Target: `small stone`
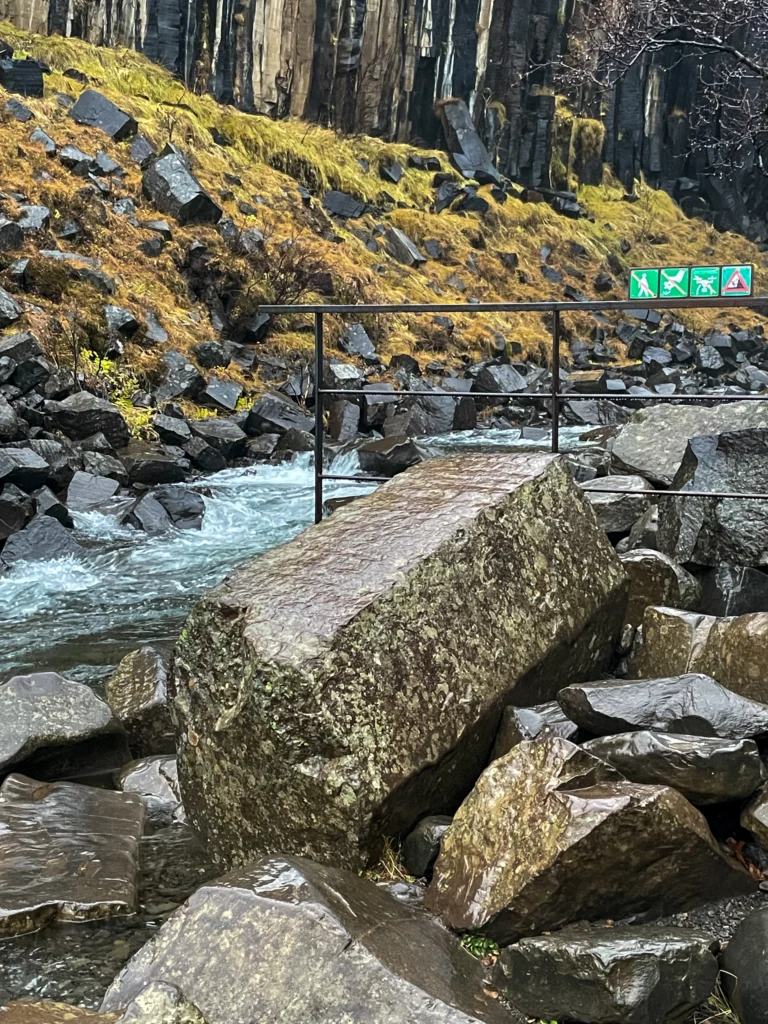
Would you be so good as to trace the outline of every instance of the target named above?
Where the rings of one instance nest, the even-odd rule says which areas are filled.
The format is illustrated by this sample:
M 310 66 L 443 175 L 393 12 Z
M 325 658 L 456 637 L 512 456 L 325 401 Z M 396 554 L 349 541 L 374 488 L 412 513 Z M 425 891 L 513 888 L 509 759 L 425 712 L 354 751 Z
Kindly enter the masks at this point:
M 126 730 L 131 748 L 137 757 L 175 753 L 175 740 L 167 692 L 167 665 L 165 656 L 157 649 L 151 646 L 146 646 L 124 657 L 107 681 L 105 694 L 107 702 Z

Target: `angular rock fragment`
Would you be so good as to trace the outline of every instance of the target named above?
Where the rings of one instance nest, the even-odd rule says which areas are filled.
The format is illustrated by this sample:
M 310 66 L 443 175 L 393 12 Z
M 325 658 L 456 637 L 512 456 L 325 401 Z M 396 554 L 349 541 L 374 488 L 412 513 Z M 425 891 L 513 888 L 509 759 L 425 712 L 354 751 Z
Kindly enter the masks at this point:
M 465 178 L 478 180 L 482 185 L 491 182 L 500 183 L 500 175 L 493 165 L 488 152 L 477 132 L 472 118 L 466 105 L 462 100 L 451 99 L 439 104 L 439 112 L 448 148 L 453 163 Z
M 638 731 L 594 739 L 584 744 L 584 749 L 612 765 L 629 780 L 637 783 L 666 785 L 679 791 L 692 803 L 699 806 L 734 800 L 743 800 L 753 795 L 767 777 L 756 744 L 748 739 L 735 740 L 719 738 Z
M 456 930 L 481 931 L 503 944 L 576 921 L 643 914 L 652 917 L 698 905 L 716 897 L 746 893 L 755 887 L 748 874 L 722 854 L 702 815 L 677 792 L 664 786 L 645 786 L 625 781 L 613 768 L 563 738 L 548 738 L 520 743 L 510 754 L 491 763 L 457 812 L 443 842 L 425 904 Z
M 363 325 L 359 323 L 351 323 L 346 326 L 342 332 L 339 342 L 340 347 L 348 354 L 360 356 L 368 362 L 377 362 L 377 357 L 375 347 Z
M 649 607 L 643 618 L 642 641 L 635 648 L 629 667 L 630 676 L 676 675 L 693 672 L 704 673 L 715 678 L 730 690 L 745 697 L 768 704 L 768 679 L 765 668 L 768 657 L 768 613 L 756 613 L 742 616 L 721 618 L 667 608 Z
M 2 558 L 5 563 L 45 561 L 68 557 L 79 558 L 83 556 L 84 549 L 72 535 L 71 531 L 64 527 L 58 520 L 46 515 L 41 515 L 34 518 L 25 528 L 9 537 L 2 550 Z
M 145 807 L 148 820 L 154 827 L 162 828 L 169 826 L 175 821 L 182 822 L 186 821 L 179 790 L 176 760 L 174 756 L 161 755 L 144 758 L 130 762 L 115 777 L 116 788 L 121 791 L 135 793 L 140 797 Z
M 411 267 L 418 267 L 426 262 L 426 258 L 413 241 L 401 230 L 395 227 L 389 227 L 385 230 L 384 237 L 385 244 L 390 255 L 399 262 Z
M 741 826 L 751 833 L 758 844 L 768 851 L 768 787 L 763 787 L 760 792 L 755 795 L 753 800 L 746 806 L 742 812 L 740 820 Z
M 43 408 L 56 427 L 66 435 L 77 440 L 82 440 L 100 432 L 105 436 L 113 448 L 121 448 L 128 444 L 130 435 L 127 425 L 122 415 L 116 407 L 106 400 L 84 391 L 79 391 L 60 402 L 47 402 Z
M 250 410 L 245 425 L 245 430 L 248 435 L 253 436 L 263 433 L 273 433 L 284 434 L 290 429 L 295 428 L 312 432 L 314 428 L 314 419 L 293 402 L 279 394 L 271 392 L 259 397 Z
M 193 175 L 183 155 L 173 147 L 166 147 L 157 159 L 148 165 L 142 176 L 142 187 L 145 194 L 161 212 L 171 215 L 181 224 L 210 222 L 215 223 L 221 219 L 222 211 Z
M 17 222 L 0 216 L 0 250 L 5 252 L 17 250 L 23 246 L 24 242 L 24 232 Z
M 134 118 L 118 108 L 117 105 L 95 90 L 87 88 L 79 97 L 71 110 L 70 115 L 78 124 L 85 124 L 100 129 L 116 141 L 122 140 L 135 134 L 138 126 Z
M 98 476 L 88 472 L 79 471 L 74 474 L 67 491 L 67 505 L 70 510 L 78 512 L 88 512 L 97 509 L 116 494 L 120 486 L 118 481 L 104 476 Z
M 126 730 L 131 748 L 137 757 L 145 757 L 150 755 L 175 753 L 175 741 L 167 690 L 167 664 L 165 656 L 153 646 L 145 646 L 123 658 L 106 683 L 106 700 Z
M 721 563 L 703 574 L 701 578 L 701 597 L 696 609 L 706 615 L 723 616 L 737 616 L 757 612 L 768 612 L 768 574 L 750 567 Z M 687 607 L 674 601 L 660 600 L 650 603 L 675 607 Z
M 176 484 L 166 484 L 155 488 L 153 494 L 157 501 L 162 505 L 175 527 L 182 530 L 190 529 L 197 530 L 201 529 L 205 510 L 205 502 L 201 495 L 187 487 L 180 486 Z
M 138 796 L 64 782 L 38 782 L 19 774 L 10 775 L 0 787 L 0 938 L 35 931 L 54 921 L 87 921 L 136 911 L 139 875 L 139 842 L 143 829 L 144 809 Z
M 0 484 L 14 484 L 28 491 L 33 490 L 43 485 L 47 479 L 50 467 L 47 461 L 30 449 L 22 448 L 6 448 L 0 450 Z
M 402 846 L 401 855 L 406 870 L 416 878 L 423 878 L 430 872 L 439 853 L 441 840 L 453 820 L 450 816 L 442 815 L 434 815 L 422 819 L 415 828 L 407 836 Z
M 722 971 L 721 976 L 724 990 L 731 1006 L 741 1024 L 766 1024 L 768 1001 L 768 973 L 765 968 L 765 951 L 768 946 L 768 908 L 762 908 L 749 914 L 736 929 L 722 956 Z
M 16 321 L 21 315 L 21 309 L 17 302 L 4 289 L 0 288 L 0 328 L 7 326 Z
M 426 451 L 406 435 L 396 434 L 382 439 L 366 442 L 357 449 L 359 463 L 363 472 L 391 477 L 424 461 L 427 456 Z
M 642 492 L 650 489 L 648 482 L 640 476 L 607 476 L 581 483 L 594 510 L 599 524 L 608 533 L 627 533 L 648 508 L 648 500 Z M 620 489 L 621 493 L 606 493 L 607 488 Z
M 177 650 L 173 684 L 181 738 L 179 770 L 188 815 L 208 838 L 219 863 L 241 863 L 264 849 L 290 849 L 358 867 L 377 849 L 381 835 L 402 833 L 427 813 L 450 812 L 462 798 L 490 754 L 502 701 L 545 701 L 572 678 L 581 678 L 611 657 L 624 602 L 624 580 L 618 560 L 564 464 L 550 455 L 478 455 L 428 462 L 333 514 L 329 521 L 237 570 L 193 609 Z M 307 600 L 322 585 L 322 614 L 307 615 Z M 217 783 L 222 771 L 229 781 L 225 788 Z
M 641 625 L 646 609 L 650 606 L 657 605 L 689 610 L 697 605 L 700 594 L 699 583 L 689 572 L 666 555 L 652 549 L 636 548 L 620 557 L 629 579 L 629 594 L 625 621 L 635 627 Z
M 419 911 L 404 905 L 364 878 L 303 860 L 274 858 L 255 862 L 242 872 L 200 888 L 127 965 L 106 993 L 101 1010 L 114 1011 L 127 1005 L 148 982 L 159 981 L 175 986 L 213 1024 L 239 1024 L 247 1020 L 284 1024 L 327 1024 L 331 1021 L 363 1021 L 370 1024 L 503 1024 L 509 1020 L 508 1014 L 482 987 L 482 967 L 462 950 L 457 940 Z M 224 977 L 238 977 L 239 984 L 221 984 Z
M 571 685 L 558 692 L 558 701 L 568 717 L 596 737 L 641 730 L 697 736 L 714 736 L 736 740 L 760 736 L 768 732 L 768 706 L 741 696 L 724 687 L 707 675 L 691 673 L 672 677 L 634 680 L 607 680 Z
M 333 190 L 326 193 L 323 198 L 322 204 L 327 213 L 345 219 L 356 219 L 362 216 L 366 212 L 367 205 L 342 192 Z
M 503 756 L 510 752 L 512 748 L 524 740 L 533 739 L 543 734 L 557 736 L 574 741 L 578 732 L 578 727 L 568 719 L 560 705 L 555 701 L 528 708 L 507 707 L 504 710 L 492 753 L 491 758 L 495 759 Z
M 494 976 L 494 984 L 528 1017 L 547 1020 L 576 1020 L 589 1024 L 653 1024 L 682 1017 L 706 1001 L 714 989 L 718 973 L 717 944 L 707 933 L 692 929 L 648 925 L 628 927 L 600 928 L 571 927 L 545 936 L 526 938 L 502 951 Z
M 757 428 L 768 428 L 768 409 L 760 402 L 733 402 L 710 406 L 659 404 L 638 410 L 621 430 L 614 443 L 611 456 L 619 472 L 637 473 L 657 485 L 670 487 L 685 455 L 688 442 L 692 437 Z

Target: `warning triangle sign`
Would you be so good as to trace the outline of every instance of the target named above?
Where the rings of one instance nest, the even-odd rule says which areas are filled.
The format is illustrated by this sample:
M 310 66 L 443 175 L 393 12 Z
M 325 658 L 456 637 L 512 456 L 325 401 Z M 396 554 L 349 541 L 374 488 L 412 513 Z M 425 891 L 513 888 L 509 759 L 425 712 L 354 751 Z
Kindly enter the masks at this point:
M 749 295 L 751 290 L 749 282 L 746 280 L 741 268 L 736 267 L 723 283 L 722 290 L 722 295 Z

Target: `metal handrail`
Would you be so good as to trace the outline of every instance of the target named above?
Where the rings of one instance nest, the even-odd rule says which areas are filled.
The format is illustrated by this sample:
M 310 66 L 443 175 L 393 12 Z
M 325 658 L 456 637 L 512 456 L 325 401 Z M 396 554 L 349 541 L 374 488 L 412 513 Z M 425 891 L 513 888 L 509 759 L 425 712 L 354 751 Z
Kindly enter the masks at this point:
M 427 314 L 458 313 L 472 315 L 480 313 L 551 313 L 552 363 L 551 367 L 552 385 L 548 395 L 528 392 L 438 392 L 437 396 L 458 399 L 462 397 L 502 399 L 547 398 L 551 401 L 552 431 L 551 452 L 559 453 L 559 423 L 561 403 L 584 400 L 660 402 L 671 401 L 725 402 L 734 401 L 768 401 L 768 395 L 656 395 L 650 397 L 626 394 L 562 392 L 560 388 L 560 315 L 565 312 L 612 312 L 641 310 L 710 309 L 745 308 L 768 314 L 768 296 L 701 299 L 610 300 L 564 301 L 547 300 L 530 302 L 399 304 L 277 304 L 259 306 L 259 312 L 271 314 L 312 314 L 314 318 L 314 393 L 315 397 L 314 480 L 314 517 L 316 524 L 323 519 L 323 481 L 328 480 L 344 480 L 362 482 L 383 482 L 388 478 L 374 475 L 357 475 L 327 474 L 323 473 L 324 439 L 323 425 L 324 397 L 328 395 L 386 396 L 398 400 L 409 395 L 437 394 L 433 392 L 402 392 L 371 388 L 326 388 L 324 384 L 324 316 L 340 314 Z M 607 489 L 590 489 L 592 493 L 637 493 L 649 496 L 726 497 L 768 500 L 768 494 L 731 493 L 655 490 L 633 492 Z

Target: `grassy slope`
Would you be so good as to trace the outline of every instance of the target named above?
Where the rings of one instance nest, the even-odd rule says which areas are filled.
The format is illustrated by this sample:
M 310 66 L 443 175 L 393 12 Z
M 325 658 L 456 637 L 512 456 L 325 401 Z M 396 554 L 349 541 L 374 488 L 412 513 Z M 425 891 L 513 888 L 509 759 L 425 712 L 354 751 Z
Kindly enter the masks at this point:
M 615 183 L 580 189 L 579 199 L 595 220 L 568 221 L 544 205 L 524 204 L 512 198 L 484 216 L 427 213 L 432 196 L 431 174 L 409 169 L 398 186 L 383 183 L 377 169 L 395 157 L 404 164 L 413 148 L 364 137 L 342 137 L 329 130 L 297 121 L 275 122 L 216 104 L 210 97 L 191 94 L 170 75 L 134 52 L 101 49 L 77 40 L 31 36 L 0 23 L 0 36 L 51 65 L 43 99 L 28 101 L 40 126 L 61 145 L 71 141 L 88 153 L 103 148 L 127 167 L 128 177 L 117 195 L 140 196 L 140 174 L 128 157 L 129 143 L 113 144 L 98 131 L 75 125 L 55 97 L 59 91 L 76 97 L 83 88 L 60 73 L 71 66 L 86 73 L 97 88 L 136 117 L 142 131 L 159 147 L 170 139 L 190 151 L 198 177 L 218 201 L 225 171 L 239 175 L 244 183 L 221 206 L 239 225 L 265 227 L 275 240 L 297 237 L 315 250 L 334 277 L 337 299 L 344 301 L 447 301 L 561 298 L 563 286 L 546 283 L 539 270 L 541 245 L 553 247 L 548 263 L 564 271 L 566 280 L 592 295 L 591 280 L 625 239 L 633 246 L 625 261 L 635 265 L 753 261 L 758 267 L 756 291 L 768 290 L 768 275 L 756 247 L 737 235 L 719 234 L 702 223 L 685 219 L 669 197 L 640 186 L 641 201 L 627 205 Z M 72 248 L 99 257 L 120 285 L 113 301 L 138 313 L 149 308 L 159 315 L 175 347 L 187 353 L 195 343 L 214 337 L 205 307 L 191 302 L 178 266 L 191 239 L 206 241 L 223 271 L 233 262 L 213 227 L 174 228 L 174 241 L 157 260 L 147 259 L 136 248 L 149 234 L 107 210 L 100 223 L 78 194 L 84 183 L 28 141 L 31 127 L 4 116 L 0 154 L 0 190 L 21 192 L 51 207 L 57 222 L 73 214 L 82 218 L 93 238 Z M 350 228 L 337 228 L 344 241 L 327 241 L 312 231 L 314 216 L 303 208 L 295 187 L 298 180 L 319 197 L 327 188 L 338 188 L 376 204 L 385 189 L 400 205 L 384 219 L 409 233 L 419 245 L 431 237 L 443 242 L 447 258 L 418 270 L 407 269 L 381 253 L 371 253 Z M 386 356 L 407 350 L 423 361 L 482 356 L 494 331 L 535 357 L 546 352 L 548 332 L 539 315 L 455 316 L 456 330 L 450 339 L 426 317 L 404 315 L 381 321 L 375 331 L 379 351 Z M 50 323 L 73 305 L 98 317 L 103 300 L 85 287 L 69 287 L 60 302 L 35 298 L 44 311 L 27 317 L 51 350 L 63 360 Z M 293 317 L 283 322 L 264 348 L 271 352 L 309 356 L 312 338 Z M 158 355 L 129 345 L 124 363 L 131 370 L 121 387 L 126 390 L 157 371 Z M 690 313 L 680 319 L 700 329 L 734 320 L 727 311 L 722 314 Z M 529 282 L 504 269 L 497 253 L 515 251 Z M 577 314 L 567 320 L 576 335 L 586 336 L 595 323 L 588 314 Z M 237 200 L 251 201 L 256 194 L 266 201 L 257 217 L 245 216 L 237 210 Z M 213 144 L 208 128 L 217 127 L 234 141 L 232 148 Z M 258 377 L 235 371 L 252 395 L 264 388 Z M 586 246 L 588 257 L 573 258 L 567 250 L 570 240 Z M 144 199 L 138 212 L 140 220 L 159 215 Z M 370 231 L 377 221 L 370 215 L 349 225 Z M 467 285 L 464 293 L 447 283 L 454 273 Z M 666 234 L 667 244 L 651 245 L 648 235 Z M 586 274 L 586 283 L 567 273 L 568 265 Z M 742 325 L 760 322 L 751 314 L 738 314 Z M 254 293 L 269 299 L 262 282 L 254 282 Z M 605 298 L 624 297 L 623 283 Z M 6 199 L 1 205 L 12 217 L 15 204 Z M 340 325 L 328 326 L 332 346 Z M 36 180 L 44 169 L 53 180 Z M 370 171 L 365 173 L 359 158 L 369 161 Z

